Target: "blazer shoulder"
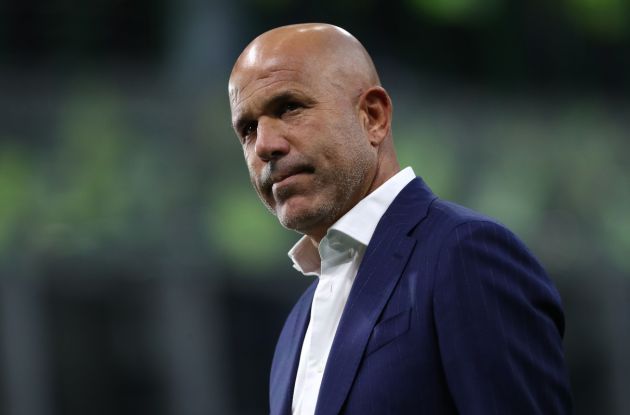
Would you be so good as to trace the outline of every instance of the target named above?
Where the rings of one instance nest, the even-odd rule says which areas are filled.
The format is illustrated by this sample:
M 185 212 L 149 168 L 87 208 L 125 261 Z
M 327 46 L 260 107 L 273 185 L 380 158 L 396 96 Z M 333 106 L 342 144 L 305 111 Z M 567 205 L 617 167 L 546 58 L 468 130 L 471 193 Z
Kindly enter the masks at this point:
M 497 219 L 490 217 L 463 206 L 459 205 L 455 203 L 437 198 L 431 206 L 429 211 L 429 215 L 434 220 L 442 221 L 445 224 L 450 224 L 454 227 L 465 223 L 474 222 L 486 222 L 505 227 L 505 225 L 501 224 Z
M 428 238 L 439 247 L 443 247 L 446 242 L 453 238 L 468 238 L 481 240 L 501 235 L 504 242 L 508 245 L 515 246 L 535 259 L 535 256 L 522 240 L 511 230 L 505 225 L 496 219 L 455 203 L 437 198 L 431 204 L 426 218 L 421 225 L 414 230 L 415 237 L 420 240 Z
M 476 223 L 488 228 L 496 228 L 509 231 L 507 227 L 496 219 L 482 214 L 471 209 L 436 197 L 429 206 L 427 214 L 423 221 L 413 230 L 412 234 L 417 238 L 422 238 L 428 236 L 435 240 L 449 235 L 462 225 Z

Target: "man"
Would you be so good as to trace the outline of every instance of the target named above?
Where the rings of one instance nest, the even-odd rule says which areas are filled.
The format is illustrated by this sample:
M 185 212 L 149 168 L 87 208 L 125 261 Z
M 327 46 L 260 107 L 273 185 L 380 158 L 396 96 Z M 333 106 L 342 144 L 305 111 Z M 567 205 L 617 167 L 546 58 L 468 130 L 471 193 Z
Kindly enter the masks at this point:
M 437 198 L 409 167 L 400 171 L 393 145 L 391 128 L 392 104 L 364 47 L 345 30 L 326 24 L 303 24 L 277 28 L 259 36 L 246 47 L 235 64 L 228 84 L 233 124 L 241 143 L 253 186 L 263 202 L 284 226 L 305 235 L 288 253 L 301 273 L 318 277 L 300 298 L 287 319 L 277 344 L 271 370 L 270 414 L 522 414 L 566 414 L 572 410 L 561 341 L 564 325 L 559 295 L 539 264 L 515 236 L 491 219 Z

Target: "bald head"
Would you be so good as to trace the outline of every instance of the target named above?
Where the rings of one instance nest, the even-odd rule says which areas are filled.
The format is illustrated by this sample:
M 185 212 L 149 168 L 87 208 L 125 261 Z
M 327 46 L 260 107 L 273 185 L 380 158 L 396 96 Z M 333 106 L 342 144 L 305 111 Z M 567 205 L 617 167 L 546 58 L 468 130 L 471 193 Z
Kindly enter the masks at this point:
M 326 79 L 337 88 L 350 92 L 359 92 L 373 86 L 380 86 L 380 80 L 371 58 L 361 43 L 348 32 L 341 28 L 328 24 L 308 23 L 285 26 L 273 29 L 260 35 L 249 44 L 238 58 L 232 71 L 229 84 L 230 100 L 238 102 L 240 91 L 239 86 L 252 70 L 257 71 L 264 69 L 272 71 L 276 68 L 284 68 L 288 65 L 298 70 L 307 72 L 316 77 Z

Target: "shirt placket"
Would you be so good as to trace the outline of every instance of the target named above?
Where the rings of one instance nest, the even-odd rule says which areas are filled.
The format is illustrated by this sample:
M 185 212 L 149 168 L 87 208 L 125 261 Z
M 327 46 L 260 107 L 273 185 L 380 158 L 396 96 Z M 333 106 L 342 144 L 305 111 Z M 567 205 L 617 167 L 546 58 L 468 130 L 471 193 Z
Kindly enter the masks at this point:
M 322 248 L 322 257 L 320 281 L 316 290 L 312 304 L 311 317 L 312 330 L 311 335 L 311 342 L 308 361 L 309 369 L 319 377 L 323 376 L 328 353 L 330 346 L 330 340 L 334 334 L 335 326 L 335 320 L 334 316 L 338 313 L 339 291 L 335 289 L 335 284 L 338 284 L 334 277 L 339 266 L 343 265 L 343 261 L 347 259 L 347 255 L 341 251 L 343 247 L 337 243 L 333 245 L 334 249 L 327 243 Z

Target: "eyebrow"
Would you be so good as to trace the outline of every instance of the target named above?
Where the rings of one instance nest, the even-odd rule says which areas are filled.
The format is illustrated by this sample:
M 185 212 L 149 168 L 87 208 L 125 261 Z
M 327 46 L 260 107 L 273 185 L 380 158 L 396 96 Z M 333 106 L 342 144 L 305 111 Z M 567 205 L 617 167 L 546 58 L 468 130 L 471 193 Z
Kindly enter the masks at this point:
M 308 98 L 302 93 L 293 89 L 281 91 L 264 100 L 261 106 L 264 112 L 279 105 L 280 104 L 292 100 L 299 100 L 308 106 L 313 104 L 314 100 Z M 235 130 L 238 132 L 253 120 L 249 112 L 245 112 L 243 115 L 239 116 L 235 124 Z

